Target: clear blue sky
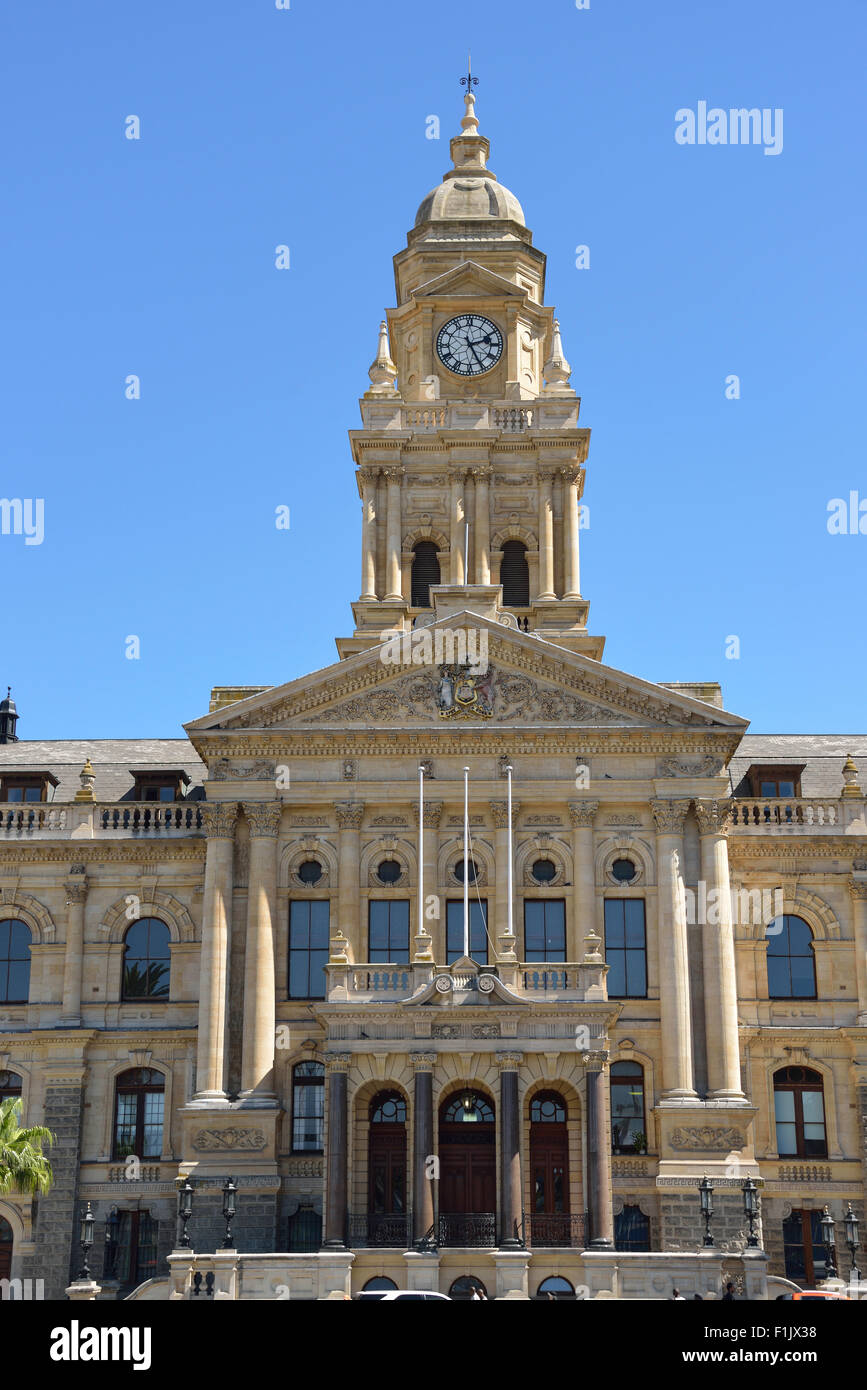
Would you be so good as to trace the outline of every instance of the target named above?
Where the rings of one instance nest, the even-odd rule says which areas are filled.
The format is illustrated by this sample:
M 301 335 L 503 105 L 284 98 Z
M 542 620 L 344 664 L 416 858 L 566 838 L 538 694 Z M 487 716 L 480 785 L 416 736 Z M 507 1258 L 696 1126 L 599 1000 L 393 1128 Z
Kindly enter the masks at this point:
M 754 731 L 854 733 L 865 729 L 865 535 L 828 535 L 828 500 L 867 490 L 861 409 L 864 396 L 864 70 L 867 9 L 861 0 L 732 0 L 724 5 L 684 0 L 595 0 L 582 12 L 569 0 L 359 4 L 341 0 L 239 0 L 60 3 L 8 6 L 2 18 L 4 203 L 1 497 L 45 498 L 44 543 L 1 535 L 0 683 L 12 683 L 24 738 L 171 736 L 206 709 L 212 684 L 277 684 L 332 662 L 359 589 L 360 510 L 345 430 L 355 427 L 380 317 L 394 297 L 392 265 L 422 197 L 449 166 L 448 137 L 458 131 L 467 46 L 480 77 L 477 110 L 496 174 L 517 194 L 548 264 L 548 302 L 556 305 L 591 441 L 586 490 L 592 525 L 583 535 L 583 588 L 610 664 L 653 680 L 720 679 L 729 709 L 752 719 Z M 698 105 L 784 109 L 784 152 L 766 157 L 760 147 L 677 145 L 674 112 Z M 290 245 L 291 270 L 274 269 L 274 248 Z M 590 270 L 575 269 L 575 245 L 591 246 Z M 141 377 L 141 400 L 124 399 L 127 375 Z M 425 139 L 427 115 L 441 116 L 442 139 Z M 275 529 L 277 505 L 291 507 L 291 530 Z M 725 399 L 727 375 L 740 376 L 741 399 Z M 125 637 L 140 637 L 141 659 L 125 658 Z M 124 138 L 127 116 L 140 117 L 141 139 Z M 740 660 L 724 656 L 730 635 L 740 637 Z

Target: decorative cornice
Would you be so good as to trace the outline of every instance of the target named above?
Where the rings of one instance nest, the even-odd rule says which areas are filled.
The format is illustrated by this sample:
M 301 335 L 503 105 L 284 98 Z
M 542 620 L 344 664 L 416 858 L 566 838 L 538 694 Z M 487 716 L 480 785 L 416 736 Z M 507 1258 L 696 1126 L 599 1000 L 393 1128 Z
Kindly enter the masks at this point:
M 279 833 L 282 815 L 282 806 L 278 804 L 251 802 L 243 802 L 244 813 L 249 825 L 251 837 L 276 837 Z
M 701 835 L 713 834 L 726 835 L 729 826 L 732 810 L 730 801 L 725 800 L 696 800 L 694 804 L 695 812 L 698 822 Z
M 338 802 L 334 804 L 339 830 L 360 830 L 366 805 L 362 802 Z
M 568 802 L 571 823 L 574 828 L 585 828 L 592 827 L 600 804 L 598 800 L 582 800 Z
M 239 812 L 238 803 L 229 801 L 202 804 L 202 811 L 203 821 L 208 837 L 212 839 L 232 839 Z
M 204 860 L 206 852 L 206 841 L 204 837 L 193 839 L 156 839 L 144 842 L 131 836 L 128 840 L 79 840 L 74 842 L 75 858 L 90 865 L 107 862 L 138 863 L 144 865 L 158 865 L 167 860 Z M 8 852 L 0 852 L 0 868 L 39 863 L 53 863 L 68 864 L 72 847 L 69 843 L 51 844 L 41 841 L 8 848 Z
M 651 809 L 658 833 L 679 835 L 683 833 L 684 821 L 690 806 L 690 800 L 652 800 Z

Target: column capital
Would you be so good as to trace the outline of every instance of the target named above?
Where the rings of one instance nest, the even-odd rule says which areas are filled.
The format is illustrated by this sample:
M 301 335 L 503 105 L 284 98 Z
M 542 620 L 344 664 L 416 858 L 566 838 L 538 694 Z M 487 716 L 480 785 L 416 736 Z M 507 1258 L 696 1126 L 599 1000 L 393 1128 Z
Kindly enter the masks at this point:
M 86 902 L 89 884 L 86 878 L 79 877 L 75 879 L 66 881 L 66 905 L 82 905 Z
M 592 827 L 600 804 L 598 800 L 582 800 L 568 802 L 572 827 L 577 828 L 583 828 Z
M 524 1059 L 524 1054 L 521 1052 L 499 1052 L 495 1054 L 495 1062 L 501 1073 L 504 1072 L 516 1072 L 520 1067 Z
M 332 1053 L 326 1055 L 324 1061 L 326 1071 L 329 1075 L 336 1074 L 347 1074 L 351 1065 L 352 1054 L 348 1053 Z
M 382 475 L 390 485 L 399 483 L 405 473 L 405 468 L 401 465 L 392 465 L 382 469 Z
M 432 802 L 425 801 L 423 805 L 423 826 L 427 829 L 437 829 L 440 825 L 444 804 L 442 801 Z M 418 811 L 418 802 L 415 806 L 416 815 Z
M 410 1052 L 409 1059 L 415 1073 L 431 1073 L 437 1061 L 438 1054 L 434 1052 L 419 1052 Z
M 582 1062 L 587 1073 L 598 1073 L 605 1070 L 608 1064 L 610 1052 L 606 1050 L 597 1050 L 595 1051 L 589 1051 L 582 1054 Z
M 360 830 L 365 808 L 365 802 L 336 802 L 334 806 L 339 828 L 343 829 Z
M 490 465 L 475 466 L 469 470 L 476 483 L 483 482 L 487 482 L 492 478 L 493 470 Z
M 499 800 L 488 802 L 494 821 L 495 828 L 500 829 L 508 828 L 508 800 Z M 512 806 L 512 828 L 515 828 L 517 820 L 521 807 L 521 803 L 513 801 Z
M 201 808 L 208 839 L 232 839 L 239 812 L 238 802 L 226 802 L 204 803 Z
M 554 479 L 558 474 L 559 470 L 555 467 L 547 466 L 541 466 L 538 471 L 538 480 L 548 485 L 552 484 Z
M 273 803 L 249 802 L 242 803 L 245 816 L 248 821 L 251 837 L 276 837 L 279 832 L 282 815 L 282 805 Z
M 867 877 L 863 877 L 852 875 L 847 879 L 850 895 L 854 901 L 867 901 Z
M 682 835 L 685 818 L 691 803 L 689 799 L 683 800 L 652 800 L 651 807 L 657 831 L 664 834 Z
M 569 484 L 576 484 L 580 481 L 583 470 L 577 466 L 572 465 L 563 467 L 558 470 L 560 476 L 564 483 Z
M 725 835 L 728 829 L 732 810 L 730 800 L 697 800 L 693 803 L 701 835 L 712 834 Z
M 367 467 L 358 469 L 358 476 L 363 486 L 367 486 L 376 483 L 380 475 L 380 468 Z

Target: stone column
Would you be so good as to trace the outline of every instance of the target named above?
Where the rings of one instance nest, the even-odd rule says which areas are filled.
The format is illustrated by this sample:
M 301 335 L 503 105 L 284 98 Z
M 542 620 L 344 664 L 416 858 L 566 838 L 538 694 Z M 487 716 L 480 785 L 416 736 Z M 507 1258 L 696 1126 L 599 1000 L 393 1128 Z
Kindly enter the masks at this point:
M 658 939 L 664 1099 L 696 1101 L 693 1077 L 686 911 L 682 873 L 684 861 L 683 827 L 690 800 L 654 800 L 651 805 L 656 825 L 656 851 L 658 894 Z
M 556 596 L 554 589 L 553 497 L 552 490 L 553 473 L 549 470 L 541 470 L 539 474 L 538 490 L 539 498 L 539 589 L 537 597 L 541 600 L 553 600 Z
M 348 1128 L 348 1071 L 351 1054 L 332 1054 L 326 1057 L 328 1118 L 326 1163 L 325 1228 L 324 1249 L 345 1249 L 348 1207 L 347 1192 Z
M 495 868 L 494 933 L 500 952 L 503 952 L 508 923 L 508 803 L 506 799 L 489 802 L 495 826 Z M 512 949 L 519 959 L 523 959 L 523 924 L 514 920 L 515 935 Z M 513 835 L 521 804 L 512 799 L 512 825 Z
M 464 500 L 465 472 L 461 469 L 452 472 L 450 491 L 450 550 L 451 560 L 450 581 L 451 585 L 464 585 L 466 581 L 464 558 L 465 536 L 465 511 Z
M 472 470 L 475 482 L 474 541 L 475 565 L 475 582 L 479 585 L 489 585 L 491 581 L 490 552 L 490 529 L 489 484 L 491 470 L 488 466 Z
M 423 809 L 424 837 L 424 862 L 421 868 L 423 879 L 423 896 L 426 908 L 431 897 L 437 898 L 439 914 L 436 918 L 426 918 L 422 924 L 431 937 L 431 947 L 435 962 L 444 963 L 446 958 L 445 937 L 445 910 L 444 899 L 439 895 L 438 872 L 439 830 L 444 802 L 425 800 Z
M 361 599 L 376 600 L 376 532 L 377 526 L 376 503 L 376 494 L 378 479 L 378 469 L 361 469 L 359 475 L 361 488 L 363 517 L 362 526 L 362 560 Z
M 59 1022 L 61 1026 L 78 1026 L 81 1022 L 81 998 L 84 944 L 84 918 L 88 887 L 86 876 L 78 876 L 66 880 L 67 919 L 61 1016 Z
M 401 521 L 401 480 L 404 470 L 400 467 L 391 467 L 382 471 L 387 483 L 387 547 L 386 600 L 399 601 L 403 598 L 401 588 L 401 558 L 402 544 Z
M 611 1145 L 609 1111 L 607 1104 L 608 1074 L 608 1051 L 595 1051 L 583 1053 L 586 1084 L 588 1201 L 591 1226 L 590 1249 L 612 1249 L 614 1244 L 611 1160 Z
M 695 801 L 701 847 L 701 877 L 706 886 L 706 920 L 701 925 L 702 941 L 704 1001 L 709 1100 L 744 1100 L 740 1068 L 736 966 L 726 831 L 730 807 L 726 801 Z
M 243 807 L 250 831 L 250 850 L 245 963 L 241 1088 L 242 1100 L 255 1100 L 270 1106 L 276 1104 L 274 1085 L 274 1067 L 276 1020 L 275 938 L 277 911 L 277 841 L 283 807 L 266 803 L 244 803 Z
M 202 806 L 202 812 L 208 836 L 205 870 L 198 1018 L 196 1101 L 225 1101 L 225 1055 L 229 942 L 233 881 L 233 840 L 238 811 L 238 804 L 228 802 Z
M 851 875 L 848 882 L 852 903 L 855 949 L 858 1020 L 858 1026 L 867 1026 L 867 874 Z
M 562 469 L 563 489 L 564 529 L 564 598 L 580 598 L 578 486 L 580 478 L 580 470 L 571 468 Z
M 599 801 L 590 799 L 570 802 L 569 809 L 572 826 L 573 881 L 571 918 L 567 928 L 567 960 L 573 962 L 581 960 L 583 941 L 589 931 L 595 931 L 596 916 L 595 909 L 596 893 L 594 839 L 594 824 L 599 805 Z
M 521 1230 L 522 1212 L 522 1187 L 520 1141 L 520 1112 L 518 1088 L 518 1069 L 523 1059 L 523 1053 L 497 1053 L 496 1059 L 500 1072 L 500 1174 L 500 1249 L 519 1249 L 523 1234 Z
M 349 958 L 353 963 L 367 958 L 366 948 L 359 939 L 359 895 L 360 831 L 365 807 L 363 802 L 338 802 L 335 806 L 339 830 L 338 907 L 338 930 L 346 939 L 349 944 Z
M 432 1075 L 437 1055 L 432 1052 L 412 1052 L 409 1057 L 414 1069 L 413 1156 L 414 1181 L 413 1186 L 413 1220 L 412 1243 L 417 1245 L 426 1240 L 434 1225 L 434 1200 L 432 1166 L 427 1161 L 434 1153 L 434 1132 Z

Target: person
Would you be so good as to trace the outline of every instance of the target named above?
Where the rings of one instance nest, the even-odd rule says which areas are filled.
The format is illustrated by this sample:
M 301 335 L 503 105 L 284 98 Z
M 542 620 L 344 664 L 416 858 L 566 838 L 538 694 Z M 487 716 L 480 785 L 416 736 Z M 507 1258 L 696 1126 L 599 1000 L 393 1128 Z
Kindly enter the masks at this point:
M 693 1301 L 704 1301 L 701 1294 L 695 1293 L 693 1296 Z
M 730 1280 L 726 1285 L 725 1291 L 722 1297 L 722 1301 L 735 1301 L 735 1295 L 733 1283 Z
M 680 1292 L 678 1288 L 674 1287 L 670 1301 L 687 1301 L 684 1297 Z

